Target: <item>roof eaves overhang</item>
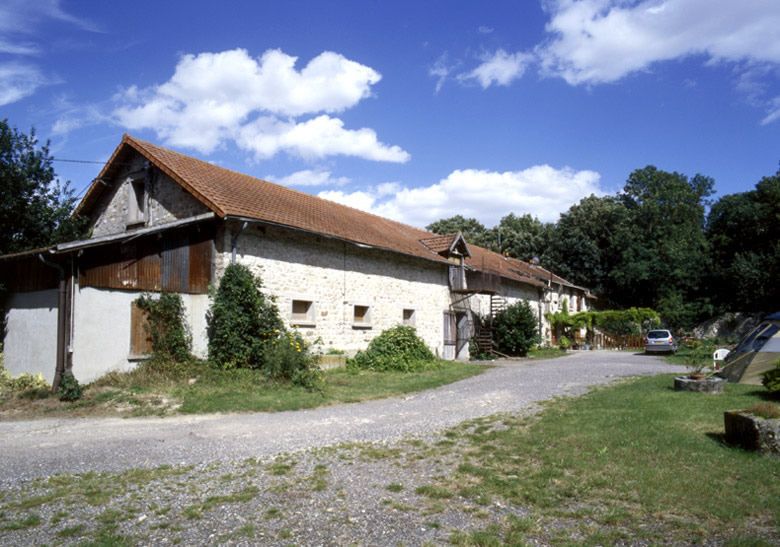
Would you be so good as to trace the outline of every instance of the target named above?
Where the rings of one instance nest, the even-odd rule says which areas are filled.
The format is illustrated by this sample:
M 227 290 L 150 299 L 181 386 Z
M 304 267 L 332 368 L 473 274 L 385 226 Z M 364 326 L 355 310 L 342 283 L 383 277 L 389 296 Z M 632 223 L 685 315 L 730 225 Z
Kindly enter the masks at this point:
M 0 261 L 11 260 L 36 255 L 43 253 L 51 253 L 55 248 L 55 246 L 49 246 L 47 247 L 43 247 L 2 255 L 0 255 Z
M 50 249 L 55 253 L 65 253 L 119 241 L 128 241 L 136 238 L 198 223 L 206 221 L 215 218 L 215 214 L 211 212 L 156 226 L 134 230 L 130 232 L 125 232 L 114 234 L 83 240 L 79 240 L 58 244 Z

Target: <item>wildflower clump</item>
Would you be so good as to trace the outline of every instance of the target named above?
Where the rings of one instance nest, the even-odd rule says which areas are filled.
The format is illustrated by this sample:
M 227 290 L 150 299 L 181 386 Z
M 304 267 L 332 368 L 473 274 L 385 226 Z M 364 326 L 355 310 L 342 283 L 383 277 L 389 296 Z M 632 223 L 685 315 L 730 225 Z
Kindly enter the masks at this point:
M 265 375 L 272 380 L 287 381 L 310 388 L 318 387 L 320 379 L 320 372 L 317 362 L 317 357 L 310 352 L 308 345 L 298 332 L 279 329 L 275 338 L 269 341 L 264 353 L 264 363 L 262 369 Z

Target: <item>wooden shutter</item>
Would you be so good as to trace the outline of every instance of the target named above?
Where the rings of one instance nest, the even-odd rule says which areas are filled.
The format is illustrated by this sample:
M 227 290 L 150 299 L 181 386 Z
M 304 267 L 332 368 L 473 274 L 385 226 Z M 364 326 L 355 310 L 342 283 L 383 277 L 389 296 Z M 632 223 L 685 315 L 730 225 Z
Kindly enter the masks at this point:
M 139 308 L 136 302 L 132 302 L 131 307 L 131 330 L 130 353 L 130 357 L 140 357 L 150 355 L 152 351 L 152 347 L 151 338 L 147 327 L 148 321 L 148 317 L 146 312 Z

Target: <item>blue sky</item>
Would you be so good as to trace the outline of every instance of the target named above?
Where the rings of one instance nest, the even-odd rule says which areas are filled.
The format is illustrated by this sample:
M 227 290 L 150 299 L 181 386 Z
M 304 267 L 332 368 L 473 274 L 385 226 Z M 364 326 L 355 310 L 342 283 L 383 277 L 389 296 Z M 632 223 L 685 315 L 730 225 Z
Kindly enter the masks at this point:
M 780 151 L 780 4 L 777 0 L 598 0 L 386 2 L 271 2 L 0 0 L 0 115 L 25 132 L 33 125 L 42 139 L 50 139 L 55 158 L 104 162 L 126 132 L 211 162 L 419 226 L 456 213 L 474 217 L 491 226 L 507 213 L 529 213 L 550 222 L 585 195 L 616 192 L 632 170 L 650 164 L 691 176 L 699 172 L 714 178 L 719 195 L 749 190 L 763 176 L 777 172 Z M 97 164 L 55 163 L 58 173 L 81 193 L 101 168 Z

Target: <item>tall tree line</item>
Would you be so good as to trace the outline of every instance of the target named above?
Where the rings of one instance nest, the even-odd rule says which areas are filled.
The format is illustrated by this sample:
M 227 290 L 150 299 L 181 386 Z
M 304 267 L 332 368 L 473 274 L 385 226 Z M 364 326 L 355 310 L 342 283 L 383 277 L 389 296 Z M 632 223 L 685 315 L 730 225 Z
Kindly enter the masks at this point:
M 463 232 L 468 241 L 523 260 L 538 258 L 541 264 L 574 283 L 590 288 L 600 297 L 600 306 L 620 308 L 633 306 L 652 307 L 660 313 L 669 326 L 688 329 L 698 321 L 725 311 L 767 312 L 780 310 L 780 207 L 780 171 L 759 181 L 754 190 L 722 197 L 713 203 L 714 180 L 701 175 L 690 177 L 648 166 L 630 173 L 623 189 L 615 195 L 586 197 L 562 214 L 557 223 L 543 223 L 529 215 L 506 215 L 495 227 L 487 228 L 476 220 L 458 216 L 434 222 L 427 228 L 437 233 Z

